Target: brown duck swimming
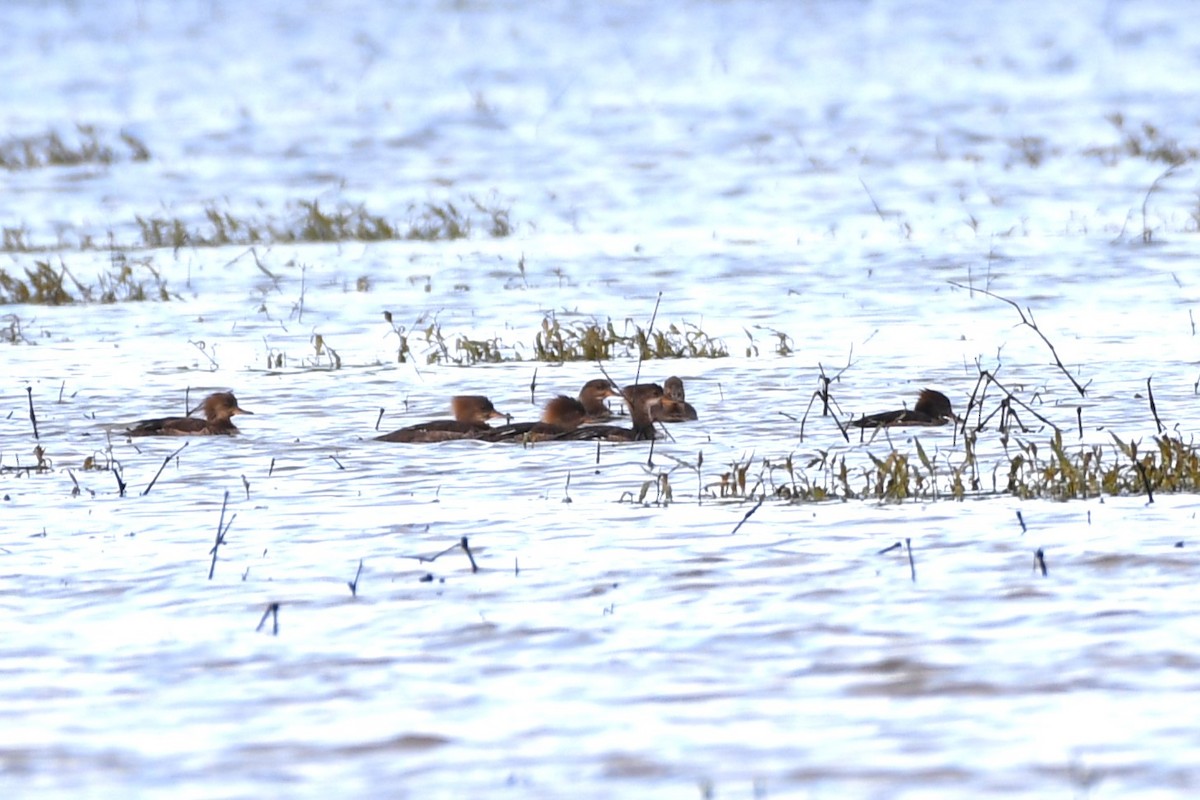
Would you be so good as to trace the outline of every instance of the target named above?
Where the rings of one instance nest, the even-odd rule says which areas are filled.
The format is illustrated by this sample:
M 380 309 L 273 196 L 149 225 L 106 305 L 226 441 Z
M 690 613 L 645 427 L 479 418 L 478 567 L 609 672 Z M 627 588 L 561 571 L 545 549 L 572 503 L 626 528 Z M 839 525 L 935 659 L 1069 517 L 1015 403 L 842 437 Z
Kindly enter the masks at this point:
M 920 392 L 915 408 L 880 413 L 866 416 L 850 424 L 862 428 L 872 428 L 898 426 L 938 426 L 956 420 L 950 400 L 943 394 L 935 390 L 925 389 Z
M 144 420 L 135 423 L 125 432 L 130 436 L 230 435 L 235 434 L 239 431 L 231 421 L 231 417 L 238 414 L 253 414 L 251 412 L 240 408 L 234 394 L 230 392 L 217 392 L 206 397 L 190 414 L 203 410 L 205 418 L 191 417 L 173 417 Z
M 609 419 L 613 416 L 603 401 L 610 397 L 623 397 L 608 379 L 594 379 L 586 383 L 581 389 L 577 398 L 560 395 L 550 400 L 545 407 L 540 421 L 509 424 L 481 433 L 477 438 L 484 441 L 541 441 L 551 439 L 574 430 L 581 425 Z
M 588 422 L 601 422 L 611 419 L 613 415 L 604 401 L 609 398 L 619 398 L 623 397 L 610 380 L 603 378 L 588 381 L 581 389 L 578 395 L 578 400 L 583 407 Z
M 612 425 L 598 425 L 584 426 L 556 437 L 559 440 L 587 440 L 630 441 L 649 440 L 655 438 L 654 423 L 654 408 L 659 405 L 663 397 L 663 388 L 656 384 L 639 384 L 625 387 L 622 391 L 622 396 L 629 409 L 632 427 L 628 428 Z
M 574 430 L 589 419 L 584 406 L 578 399 L 560 395 L 548 401 L 540 421 L 532 422 L 514 423 L 483 431 L 474 437 L 482 441 L 498 442 L 503 441 L 542 441 L 554 438 Z
M 675 375 L 665 381 L 663 385 L 663 396 L 659 404 L 652 407 L 652 413 L 655 421 L 670 422 L 694 421 L 698 419 L 696 409 L 685 400 L 685 393 L 683 381 Z
M 507 417 L 496 409 L 486 396 L 459 395 L 451 398 L 451 408 L 454 419 L 446 420 L 436 420 L 406 427 L 375 438 L 376 441 L 411 443 L 428 443 L 473 438 L 492 430 L 488 424 L 488 420 Z

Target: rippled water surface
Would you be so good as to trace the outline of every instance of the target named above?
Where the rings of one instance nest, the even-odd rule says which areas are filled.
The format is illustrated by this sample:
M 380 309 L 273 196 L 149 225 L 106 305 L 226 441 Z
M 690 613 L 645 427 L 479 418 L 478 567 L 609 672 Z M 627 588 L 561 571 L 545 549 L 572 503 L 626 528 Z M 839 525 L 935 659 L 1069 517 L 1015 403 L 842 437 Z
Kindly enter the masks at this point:
M 926 385 L 944 390 L 961 410 L 986 368 L 1078 445 L 1152 439 L 1148 378 L 1162 424 L 1188 441 L 1196 427 L 1196 345 L 1200 20 L 1194 8 L 1166 2 L 1096 4 L 847 2 L 500 3 L 114 2 L 11 2 L 0 7 L 0 137 L 79 136 L 83 124 L 118 150 L 115 163 L 0 170 L 1 269 L 17 277 L 44 260 L 89 285 L 123 259 L 159 271 L 171 301 L 0 307 L 1 665 L 0 773 L 6 796 L 786 797 L 1191 796 L 1200 788 L 1200 735 L 1194 725 L 1200 626 L 1194 494 L 1021 501 L 1001 491 L 1014 444 L 991 429 L 978 439 L 985 492 L 961 501 L 787 503 L 777 498 L 786 459 L 816 483 L 833 480 L 816 464 L 925 451 L 942 471 L 963 457 L 963 441 L 947 427 L 845 441 L 830 418 L 802 417 L 824 369 L 842 419 L 907 403 Z M 535 363 L 532 345 L 545 319 L 647 327 L 654 322 L 723 341 L 730 356 L 642 363 L 642 380 L 682 375 L 701 417 L 656 444 L 402 445 L 369 441 L 379 432 L 445 414 L 448 395 L 479 392 L 519 419 L 599 373 L 594 363 Z M 205 232 L 211 210 L 246 219 L 286 221 L 300 203 L 366 210 L 402 223 L 430 204 L 472 205 L 508 210 L 512 235 L 438 240 L 144 249 L 137 219 L 166 218 Z M 233 389 L 247 410 L 238 438 L 126 439 L 130 421 L 175 413 L 215 389 Z M 431 324 L 455 358 L 458 338 L 494 343 L 509 360 L 499 364 L 429 363 Z M 721 497 L 722 474 L 748 463 L 748 496 Z M 620 383 L 633 381 L 639 364 L 624 355 L 605 365 Z M 1026 308 L 1064 364 L 1011 307 L 983 289 Z M 1026 416 L 1025 440 L 1049 445 L 1050 427 Z M 230 527 L 210 581 L 211 550 L 221 518 Z M 119 134 L 144 142 L 149 158 L 134 161 Z

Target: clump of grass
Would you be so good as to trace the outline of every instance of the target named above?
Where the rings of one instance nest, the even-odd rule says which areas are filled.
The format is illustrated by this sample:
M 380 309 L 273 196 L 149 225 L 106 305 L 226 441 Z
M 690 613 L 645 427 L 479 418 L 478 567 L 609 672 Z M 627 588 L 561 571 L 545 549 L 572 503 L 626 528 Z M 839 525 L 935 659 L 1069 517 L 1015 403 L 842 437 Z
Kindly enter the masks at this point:
M 35 249 L 29 242 L 29 231 L 25 226 L 18 227 L 3 227 L 3 242 L 2 247 L 5 252 L 30 252 Z
M 329 208 L 314 200 L 293 203 L 282 218 L 267 216 L 263 218 L 243 217 L 211 204 L 204 209 L 206 225 L 191 227 L 182 219 L 162 216 L 136 217 L 142 246 L 149 248 L 172 248 L 316 242 L 409 240 L 444 241 L 469 237 L 475 226 L 475 218 L 451 202 L 409 206 L 409 221 L 405 224 L 398 224 L 360 204 L 341 203 Z M 467 198 L 474 212 L 484 223 L 484 230 L 494 238 L 511 234 L 508 208 L 489 206 L 473 198 Z
M 323 209 L 318 201 L 300 201 L 291 207 L 286 219 L 241 217 L 211 204 L 205 208 L 206 227 L 191 228 L 180 218 L 136 216 L 141 236 L 141 245 L 148 248 L 208 247 L 230 245 L 253 245 L 270 243 L 325 242 L 353 240 L 374 241 L 400 238 L 395 227 L 383 217 L 369 213 L 364 206 L 341 205 L 332 209 Z
M 433 321 L 422 331 L 427 346 L 426 357 L 426 364 L 440 364 L 469 365 L 480 363 L 496 363 L 521 360 L 512 348 L 507 347 L 500 338 L 477 340 L 461 335 L 453 337 L 453 351 L 438 322 Z M 407 340 L 402 337 L 402 348 L 408 348 Z
M 1009 140 L 1009 144 L 1015 152 L 1018 159 L 1033 168 L 1040 167 L 1048 158 L 1061 155 L 1061 149 L 1050 146 L 1044 137 L 1036 136 L 1023 136 Z
M 61 305 L 71 303 L 74 299 L 65 288 L 64 282 L 68 273 L 64 265 L 61 271 L 56 271 L 47 261 L 36 261 L 33 267 L 24 267 L 25 279 L 11 275 L 7 270 L 0 270 L 0 304 L 24 304 Z
M 510 347 L 497 337 L 490 339 L 473 339 L 462 334 L 448 339 L 436 319 L 426 322 L 424 317 L 418 319 L 411 328 L 396 323 L 391 311 L 384 311 L 384 317 L 398 341 L 397 363 L 406 363 L 418 357 L 413 348 L 416 336 L 423 336 L 425 345 L 424 358 L 427 364 L 441 364 L 470 365 L 480 363 L 498 363 L 506 361 L 521 361 L 520 356 Z
M 534 360 L 555 362 L 576 361 L 606 361 L 621 357 L 648 359 L 659 358 L 702 358 L 725 357 L 728 353 L 723 342 L 690 325 L 677 326 L 673 324 L 662 330 L 647 331 L 634 325 L 632 333 L 619 334 L 612 322 L 563 325 L 553 315 L 545 317 L 531 349 L 521 344 L 509 345 L 498 337 L 478 339 L 462 334 L 448 336 L 436 319 L 420 318 L 410 326 L 398 324 L 390 311 L 384 311 L 384 318 L 397 338 L 397 362 L 402 364 L 422 357 L 427 364 L 445 364 L 464 365 L 524 361 L 523 353 L 532 350 Z
M 883 503 L 926 502 L 1004 495 L 1025 499 L 1073 500 L 1106 496 L 1147 496 L 1152 502 L 1154 492 L 1200 493 L 1200 447 L 1177 436 L 1164 435 L 1153 438 L 1153 446 L 1142 450 L 1138 442 L 1126 442 L 1113 435 L 1113 445 L 1066 446 L 1061 431 L 1055 431 L 1048 443 L 1017 442 L 990 466 L 992 479 L 990 488 L 981 480 L 972 437 L 960 452 L 929 455 L 918 438 L 913 440 L 915 453 L 894 449 L 882 454 L 865 453 L 866 463 L 852 464 L 853 453 L 820 451 L 801 465 L 793 453 L 782 459 L 736 460 L 703 487 L 699 497 L 723 500 L 775 499 L 791 503 L 861 500 L 872 500 Z
M 1114 447 L 1106 448 L 1095 444 L 1069 453 L 1063 444 L 1061 433 L 1056 432 L 1044 457 L 1035 443 L 1021 442 L 1009 465 L 1006 490 L 1020 498 L 1081 499 L 1106 495 L 1134 495 L 1159 491 L 1172 493 L 1200 491 L 1200 458 L 1195 445 L 1173 436 L 1154 437 L 1154 448 L 1139 454 L 1139 442 L 1125 442 L 1113 434 Z
M 536 334 L 533 349 L 535 360 L 554 362 L 577 361 L 602 361 L 620 357 L 634 357 L 642 360 L 670 358 L 718 358 L 728 356 L 728 348 L 722 340 L 710 336 L 695 325 L 684 323 L 682 327 L 672 324 L 665 329 L 644 329 L 629 320 L 625 322 L 625 333 L 619 333 L 610 319 L 603 324 L 595 322 L 585 323 L 581 322 L 564 324 L 553 314 L 543 318 L 540 331 Z
M 75 277 L 61 259 L 55 268 L 49 261 L 37 260 L 32 267 L 24 267 L 24 278 L 0 268 L 0 305 L 12 304 L 59 305 L 78 303 L 101 303 L 138 302 L 153 299 L 167 301 L 172 297 L 163 278 L 154 267 L 150 259 L 129 260 L 122 254 L 118 253 L 113 256 L 111 270 L 98 275 L 95 284 L 84 284 Z M 140 271 L 150 273 L 148 278 L 138 276 Z
M 760 325 L 754 325 L 755 329 L 768 332 L 775 340 L 773 347 L 775 354 L 784 357 L 794 354 L 795 348 L 795 342 L 790 336 L 783 332 Z M 754 336 L 749 329 L 744 329 L 749 341 L 745 349 L 745 357 L 755 357 L 760 355 L 760 349 Z
M 150 158 L 149 150 L 141 140 L 129 133 L 121 132 L 115 142 L 90 125 L 78 124 L 73 138 L 65 139 L 56 131 L 21 137 L 12 137 L 0 143 L 0 168 L 14 171 L 34 169 L 50 166 L 72 166 L 84 164 L 110 164 L 122 160 L 145 161 Z
M 466 199 L 474 213 L 461 211 L 454 203 L 446 202 L 442 204 L 430 203 L 410 206 L 408 229 L 403 238 L 412 240 L 435 241 L 468 238 L 477 223 L 481 223 L 486 233 L 493 238 L 504 238 L 512 234 L 510 212 L 493 194 L 490 204 L 469 195 Z
M 462 239 L 469 237 L 471 230 L 471 220 L 463 215 L 453 203 L 448 202 L 442 205 L 427 203 L 422 206 L 409 206 L 410 218 L 405 238 L 412 240 L 430 241 Z
M 1091 147 L 1084 150 L 1085 155 L 1100 158 L 1105 164 L 1116 164 L 1121 157 L 1143 158 L 1151 162 L 1160 162 L 1175 166 L 1200 158 L 1200 150 L 1182 145 L 1177 141 L 1166 136 L 1153 124 L 1146 122 L 1137 127 L 1127 127 L 1125 117 L 1119 113 L 1108 116 L 1108 120 L 1122 135 L 1121 141 L 1114 145 L 1099 147 Z

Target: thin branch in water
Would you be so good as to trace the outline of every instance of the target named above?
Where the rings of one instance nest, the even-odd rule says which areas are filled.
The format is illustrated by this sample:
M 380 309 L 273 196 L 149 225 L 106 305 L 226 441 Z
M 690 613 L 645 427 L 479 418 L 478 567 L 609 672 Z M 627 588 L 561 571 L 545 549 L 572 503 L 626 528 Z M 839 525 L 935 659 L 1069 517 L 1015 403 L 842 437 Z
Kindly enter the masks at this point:
M 277 636 L 279 631 L 278 616 L 278 612 L 281 605 L 277 602 L 272 602 L 265 611 L 255 631 L 260 633 L 269 616 L 273 619 L 272 631 L 272 635 Z
M 1034 566 L 1035 570 L 1040 570 L 1042 576 L 1045 577 L 1048 573 L 1043 551 L 1040 547 L 1035 553 Z
M 765 500 L 765 495 L 759 499 L 759 501 L 755 506 L 746 512 L 741 521 L 735 526 L 730 535 L 735 535 L 750 518 L 762 505 Z
M 883 211 L 876 201 L 868 186 L 860 175 L 859 180 L 875 211 L 881 220 L 882 221 L 886 221 L 886 217 Z
M 1017 311 L 1022 324 L 1033 330 L 1049 349 L 1057 367 L 1070 381 L 1081 397 L 1086 397 L 1086 386 L 1091 384 L 1082 385 L 1071 375 L 1059 357 L 1054 346 L 1037 325 L 1030 309 L 1026 306 L 1023 310 L 1017 302 L 985 289 L 971 287 L 955 281 L 948 281 L 950 285 L 972 292 L 978 292 L 1003 302 L 1013 307 Z
M 1023 534 L 1027 533 L 1027 527 L 1025 522 L 1021 511 L 1017 509 L 1016 513 L 1017 519 L 1020 525 Z
M 1143 200 L 1141 207 L 1141 212 L 1143 224 L 1142 239 L 1144 244 L 1151 244 L 1153 236 L 1148 224 L 1148 205 L 1153 194 L 1159 187 L 1162 182 L 1174 174 L 1176 170 L 1182 164 L 1174 164 L 1154 180 L 1150 186 Z
M 831 379 L 825 375 L 823 365 L 819 364 L 820 376 L 820 388 L 814 391 L 801 421 L 800 436 L 800 441 L 804 442 L 804 433 L 807 419 L 815 402 L 819 398 L 822 402 L 822 417 L 831 415 L 845 441 L 850 442 L 847 429 L 838 416 L 831 408 L 831 404 L 837 405 L 836 401 L 830 396 L 829 387 L 832 381 L 838 379 L 844 370 L 840 371 Z
M 356 573 L 355 578 L 347 584 L 351 591 L 353 597 L 357 597 L 357 588 L 363 567 L 363 560 L 360 559 Z
M 421 563 L 432 563 L 442 556 L 455 550 L 467 548 L 467 540 L 464 536 L 460 541 L 430 556 L 417 555 L 405 556 L 401 556 L 404 558 L 410 558 L 416 560 Z M 469 548 L 467 552 L 470 557 Z M 425 529 L 428 530 L 428 525 Z M 473 557 L 472 564 L 474 565 Z
M 647 332 L 647 337 L 653 335 L 653 329 L 657 316 L 662 297 L 661 290 L 658 294 L 655 305 Z M 644 358 L 644 349 L 639 354 L 639 358 L 635 374 L 634 384 L 638 383 L 640 379 L 640 372 Z M 645 347 L 649 348 L 649 342 L 647 338 Z
M 1160 435 L 1165 431 L 1165 427 L 1162 423 L 1159 417 L 1156 406 L 1151 385 L 1152 376 L 1146 380 L 1149 406 L 1157 427 L 1157 431 Z
M 202 340 L 198 341 L 189 340 L 189 344 L 196 348 L 209 362 L 213 370 L 219 369 L 219 364 L 208 350 L 206 342 Z M 215 354 L 215 345 L 212 352 Z M 185 391 L 185 402 L 187 395 Z
M 994 375 L 986 370 L 981 369 L 979 380 L 968 404 L 968 414 L 972 406 L 979 408 L 979 419 L 974 430 L 977 434 L 997 413 L 1001 413 L 1001 429 L 1004 430 L 1004 425 L 1007 421 L 1007 416 L 1011 416 L 1023 430 L 1027 430 L 1012 410 L 1014 404 L 1020 407 L 1035 417 L 1041 422 L 1055 431 L 1060 432 L 1059 427 L 1035 410 L 1027 403 L 1019 398 L 996 379 Z M 999 406 L 986 417 L 982 417 L 982 399 L 976 404 L 976 394 L 979 390 L 982 383 L 986 391 L 986 385 L 994 385 L 1002 391 L 1005 395 Z M 963 418 L 963 432 L 965 436 L 966 414 Z
M 148 495 L 168 463 L 186 448 L 190 442 L 184 442 L 186 443 L 175 451 L 164 458 L 163 462 L 153 478 L 142 493 L 142 497 Z
M 469 546 L 467 537 L 463 536 L 460 542 L 461 549 L 466 553 L 471 565 L 472 573 L 478 573 L 478 567 Z
M 40 441 L 40 438 L 37 426 L 37 421 L 32 398 L 32 387 L 27 385 L 27 390 L 29 410 L 29 416 L 32 426 L 34 435 L 36 441 Z
M 916 583 L 916 577 L 915 564 L 912 551 L 910 538 L 906 538 L 905 542 L 910 568 L 912 582 Z
M 210 551 L 212 558 L 208 579 L 212 580 L 215 570 L 215 565 L 217 560 L 219 547 L 224 541 L 225 532 L 229 529 L 224 525 L 224 521 L 229 493 L 226 489 L 224 495 L 218 527 L 213 547 Z M 234 518 L 230 518 L 230 524 L 231 526 Z

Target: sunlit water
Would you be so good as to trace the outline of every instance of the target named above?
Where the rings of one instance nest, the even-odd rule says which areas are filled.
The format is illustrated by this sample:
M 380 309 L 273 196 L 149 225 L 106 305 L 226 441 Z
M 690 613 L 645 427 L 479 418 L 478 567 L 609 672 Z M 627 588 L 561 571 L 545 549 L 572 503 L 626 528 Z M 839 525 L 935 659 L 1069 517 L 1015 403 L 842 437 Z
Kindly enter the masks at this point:
M 775 3 L 674 2 L 656 4 L 15 3 L 1 8 L 0 134 L 21 137 L 85 124 L 145 141 L 150 161 L 2 172 L 0 220 L 50 252 L 4 255 L 7 272 L 61 259 L 84 283 L 111 269 L 109 253 L 77 250 L 80 240 L 137 242 L 136 216 L 174 216 L 201 227 L 206 205 L 249 216 L 282 215 L 289 202 L 353 203 L 402 221 L 412 205 L 477 198 L 511 208 L 513 236 L 447 241 L 145 251 L 177 297 L 168 303 L 6 307 L 0 428 L 2 664 L 0 760 L 5 796 L 802 797 L 1193 795 L 1200 782 L 1196 705 L 1199 611 L 1193 495 L 1022 502 L 999 493 L 957 502 L 791 504 L 714 498 L 731 464 L 752 462 L 751 490 L 780 478 L 761 464 L 914 450 L 912 431 L 847 443 L 829 418 L 802 417 L 824 368 L 842 419 L 907 403 L 923 385 L 941 388 L 962 408 L 986 368 L 1078 443 L 1150 438 L 1149 378 L 1162 422 L 1187 438 L 1195 428 L 1197 177 L 1191 165 L 1168 169 L 1122 146 L 1148 123 L 1166 140 L 1196 147 L 1197 10 L 1161 2 L 1055 8 L 1041 4 Z M 643 363 L 643 379 L 682 375 L 702 418 L 655 445 L 388 445 L 368 441 L 378 432 L 444 414 L 449 394 L 484 393 L 518 419 L 597 374 L 589 364 L 425 365 L 424 328 L 500 342 L 525 358 L 544 317 L 648 326 L 661 292 L 656 324 L 689 324 L 727 343 L 730 358 Z M 128 422 L 173 413 L 215 388 L 233 389 L 248 410 L 237 437 L 186 441 L 124 438 Z M 1014 307 L 961 286 L 984 288 L 1025 306 L 1087 395 L 1082 398 Z M 914 433 L 940 466 L 962 452 L 949 428 Z M 984 462 L 1008 464 L 994 430 L 979 440 Z M 409 333 L 415 359 L 397 364 L 399 341 L 383 310 Z M 225 494 L 228 536 L 207 579 Z M 607 365 L 619 382 L 632 381 L 638 364 L 625 358 Z M 52 469 L 25 474 L 39 440 Z

